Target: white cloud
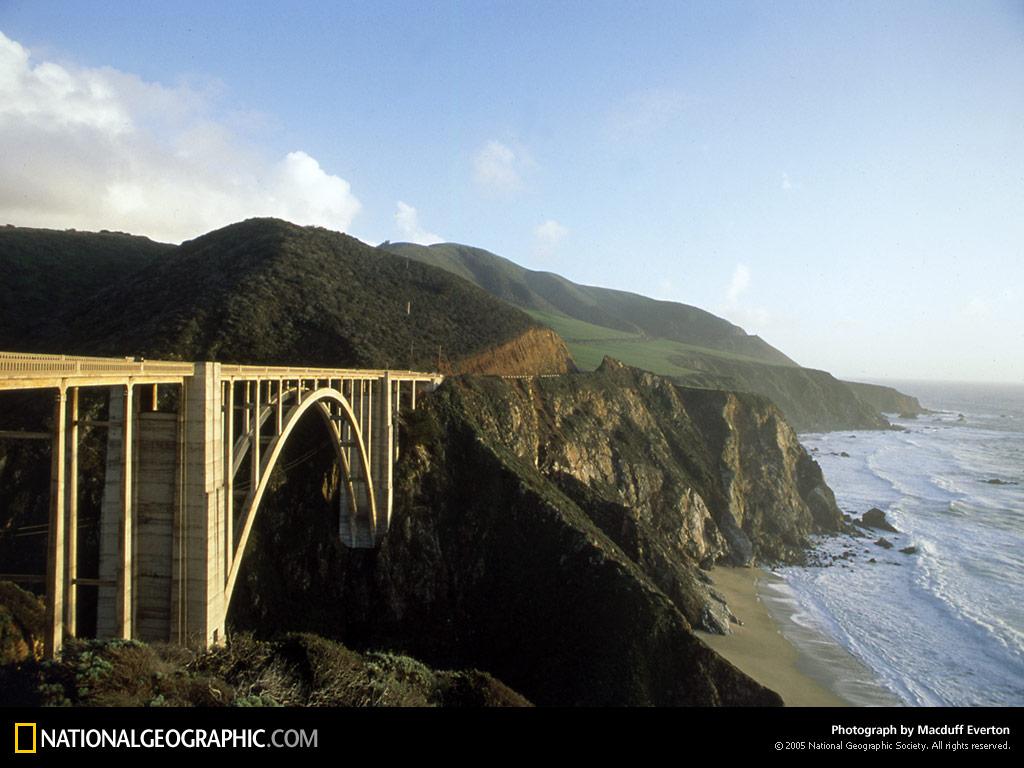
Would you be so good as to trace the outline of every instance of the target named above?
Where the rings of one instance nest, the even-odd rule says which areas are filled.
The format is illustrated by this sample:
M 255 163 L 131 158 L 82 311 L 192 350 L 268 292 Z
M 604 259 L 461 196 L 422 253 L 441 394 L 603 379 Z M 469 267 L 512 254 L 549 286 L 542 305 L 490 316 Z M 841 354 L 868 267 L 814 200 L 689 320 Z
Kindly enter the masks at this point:
M 535 248 L 536 255 L 546 257 L 552 256 L 557 246 L 570 233 L 567 228 L 553 219 L 549 219 L 534 228 Z
M 474 157 L 474 178 L 479 186 L 490 193 L 506 194 L 520 191 L 524 186 L 524 174 L 533 168 L 535 164 L 527 151 L 520 145 L 513 147 L 493 139 L 479 149 Z
M 725 304 L 717 309 L 716 313 L 726 318 L 740 326 L 750 333 L 757 333 L 774 324 L 775 320 L 770 312 L 762 308 L 751 306 L 740 301 L 748 291 L 752 283 L 752 273 L 748 266 L 739 262 L 735 267 L 725 292 Z
M 738 303 L 741 296 L 749 287 L 751 280 L 751 274 L 749 268 L 744 264 L 741 263 L 736 265 L 729 284 L 726 294 L 727 302 L 730 307 L 735 307 Z
M 794 179 L 787 171 L 782 171 L 779 186 L 782 191 L 787 193 L 794 192 L 800 192 L 803 188 L 803 184 L 800 180 Z
M 251 216 L 278 216 L 295 222 L 346 230 L 361 208 L 347 181 L 324 170 L 314 158 L 299 150 L 277 160 L 269 159 L 230 130 L 224 121 L 211 117 L 213 99 L 210 92 L 183 86 L 168 87 L 110 68 L 86 68 L 34 60 L 27 49 L 0 33 L 0 210 L 2 223 L 61 228 L 124 230 L 176 242 Z
M 420 223 L 417 209 L 402 201 L 398 201 L 394 220 L 404 240 L 423 245 L 429 245 L 444 242 L 444 238 L 423 228 Z

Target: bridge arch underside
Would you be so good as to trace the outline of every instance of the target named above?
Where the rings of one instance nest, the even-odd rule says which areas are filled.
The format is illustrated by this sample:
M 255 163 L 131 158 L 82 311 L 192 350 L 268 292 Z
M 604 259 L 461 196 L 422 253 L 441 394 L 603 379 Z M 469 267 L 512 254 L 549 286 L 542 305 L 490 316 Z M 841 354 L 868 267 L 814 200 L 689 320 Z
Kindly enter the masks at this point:
M 325 501 L 338 512 L 332 538 L 350 547 L 367 548 L 374 546 L 383 523 L 379 515 L 367 442 L 351 404 L 343 394 L 331 387 L 304 393 L 301 401 L 290 406 L 284 413 L 279 433 L 275 429 L 267 446 L 261 446 L 258 455 L 250 449 L 254 442 L 256 418 L 251 430 L 236 440 L 235 461 L 228 471 L 255 479 L 254 483 L 236 482 L 234 487 L 245 495 L 236 514 L 238 535 L 233 550 L 225 591 L 225 610 L 229 609 L 250 536 L 264 500 L 273 493 L 276 473 L 306 462 L 324 447 L 322 440 L 325 433 L 333 454 L 336 482 L 321 477 L 329 492 Z M 257 422 L 263 427 L 273 418 L 277 402 L 271 402 L 260 414 Z M 258 462 L 259 472 L 252 472 L 252 461 Z M 282 396 L 286 399 L 295 392 L 283 391 Z M 312 425 L 319 421 L 319 429 Z M 319 442 L 314 436 L 319 431 Z

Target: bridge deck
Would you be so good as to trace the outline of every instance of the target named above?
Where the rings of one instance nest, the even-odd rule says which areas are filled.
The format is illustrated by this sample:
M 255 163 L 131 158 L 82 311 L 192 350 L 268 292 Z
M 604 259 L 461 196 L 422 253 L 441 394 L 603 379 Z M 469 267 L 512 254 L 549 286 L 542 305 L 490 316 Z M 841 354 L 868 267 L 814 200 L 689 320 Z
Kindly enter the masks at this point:
M 129 357 L 115 358 L 7 352 L 0 352 L 0 390 L 17 390 L 55 388 L 77 386 L 110 386 L 129 383 L 142 384 L 179 383 L 195 374 L 195 364 L 191 362 L 150 360 Z M 437 381 L 440 374 L 402 370 L 326 368 L 221 364 L 221 378 L 230 380 L 263 378 L 278 379 L 378 379 L 389 375 L 393 379 L 421 381 Z

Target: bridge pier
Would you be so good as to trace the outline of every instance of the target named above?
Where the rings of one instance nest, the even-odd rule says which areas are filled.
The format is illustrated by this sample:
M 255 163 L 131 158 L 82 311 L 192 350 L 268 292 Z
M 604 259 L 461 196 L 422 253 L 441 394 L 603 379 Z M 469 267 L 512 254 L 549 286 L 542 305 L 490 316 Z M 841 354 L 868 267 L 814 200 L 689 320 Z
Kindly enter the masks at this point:
M 205 648 L 223 641 L 226 609 L 224 589 L 227 575 L 225 569 L 226 502 L 222 394 L 219 363 L 196 363 L 194 375 L 183 386 L 183 457 L 179 467 L 182 503 L 178 505 L 179 517 L 174 526 L 173 550 L 176 563 L 172 577 L 171 604 L 175 614 L 172 620 L 172 641 L 185 645 Z
M 65 464 L 67 413 L 66 408 L 66 389 L 61 385 L 54 401 L 54 420 L 51 456 L 51 483 L 46 586 L 48 598 L 46 606 L 46 629 L 44 639 L 44 651 L 48 657 L 57 653 L 62 645 L 64 630 L 64 588 L 66 547 L 65 534 Z

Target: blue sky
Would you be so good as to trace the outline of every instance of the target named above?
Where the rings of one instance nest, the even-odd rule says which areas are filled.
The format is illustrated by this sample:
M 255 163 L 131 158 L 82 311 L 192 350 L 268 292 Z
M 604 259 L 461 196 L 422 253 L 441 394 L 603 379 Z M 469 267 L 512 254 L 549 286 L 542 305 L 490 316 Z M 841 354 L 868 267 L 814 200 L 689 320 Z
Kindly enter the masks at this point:
M 0 223 L 132 231 L 175 242 L 249 215 L 274 215 L 347 231 L 367 241 L 445 239 L 482 246 L 532 268 L 553 270 L 579 282 L 615 287 L 705 307 L 759 334 L 802 363 L 847 376 L 1024 381 L 1024 5 L 1020 2 L 603 3 L 599 2 L 127 3 L 0 1 Z

